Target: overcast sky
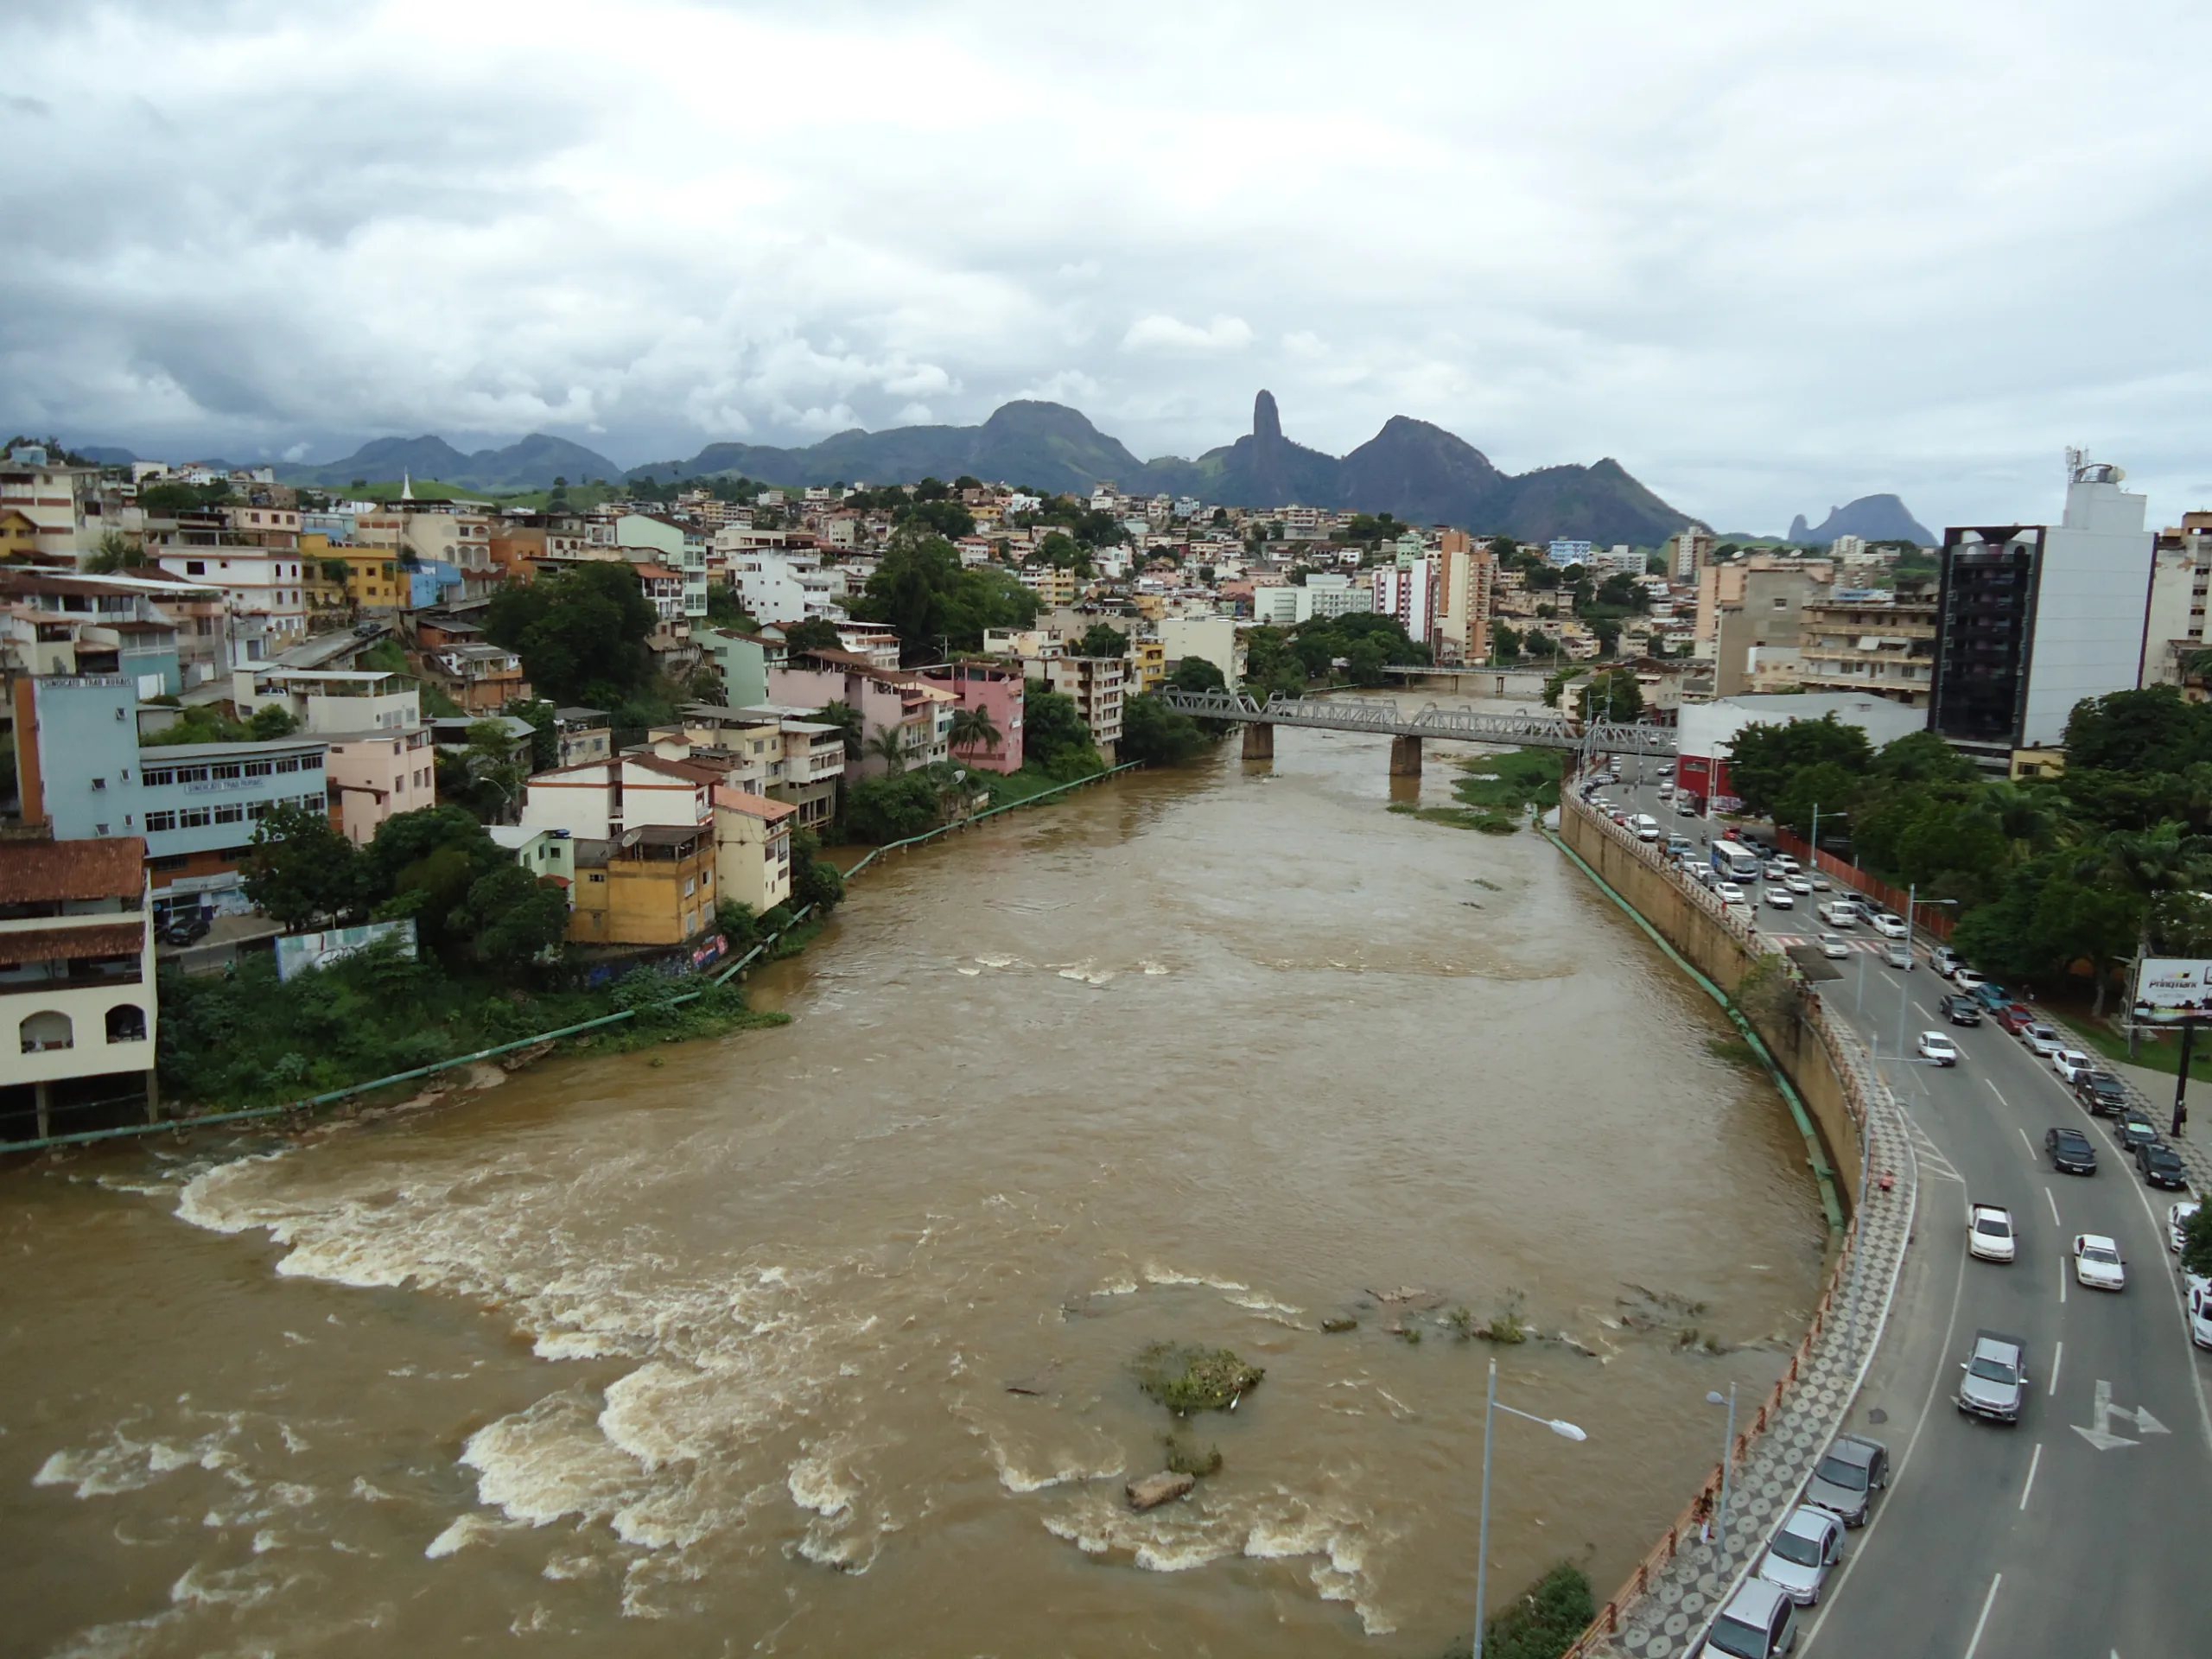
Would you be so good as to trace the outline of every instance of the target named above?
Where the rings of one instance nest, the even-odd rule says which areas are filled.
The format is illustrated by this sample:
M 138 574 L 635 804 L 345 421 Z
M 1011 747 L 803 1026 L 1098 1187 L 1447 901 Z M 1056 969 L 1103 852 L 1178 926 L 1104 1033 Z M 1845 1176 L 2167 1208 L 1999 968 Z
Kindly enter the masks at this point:
M 543 429 L 633 465 L 727 438 L 798 444 L 844 427 L 976 421 L 1015 396 L 1071 403 L 1141 454 L 1193 454 L 1248 430 L 1254 391 L 1272 387 L 1292 437 L 1341 454 L 1398 412 L 1446 425 L 1512 470 L 1611 454 L 1678 505 L 1724 528 L 1771 531 L 1861 493 L 1895 489 L 1929 525 L 2055 517 L 2065 443 L 2125 464 L 2160 523 L 2211 503 L 2211 155 L 2190 87 L 2212 43 L 2212 5 L 2188 4 L 1584 3 L 1034 4 L 992 0 L 535 1 L 165 0 L 141 5 L 2 0 L 0 424 L 156 454 L 335 459 L 370 436 L 439 432 L 466 449 Z

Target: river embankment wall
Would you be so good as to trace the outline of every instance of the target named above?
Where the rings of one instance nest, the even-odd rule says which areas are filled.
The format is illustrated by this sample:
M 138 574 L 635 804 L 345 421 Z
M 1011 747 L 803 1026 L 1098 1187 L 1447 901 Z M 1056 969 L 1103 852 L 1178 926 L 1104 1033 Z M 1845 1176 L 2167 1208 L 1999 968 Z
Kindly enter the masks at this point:
M 1764 995 L 1746 994 L 1737 1005 L 1796 1090 L 1821 1141 L 1833 1179 L 1852 1210 L 1859 1205 L 1863 1154 L 1854 1088 L 1827 1039 L 1825 1014 L 1817 1000 L 1796 992 L 1796 976 L 1773 947 L 1761 943 L 1754 931 L 1730 915 L 1709 891 L 1672 869 L 1660 852 L 1587 808 L 1570 793 L 1561 801 L 1560 839 L 1691 965 L 1732 998 L 1755 974 L 1775 988 Z

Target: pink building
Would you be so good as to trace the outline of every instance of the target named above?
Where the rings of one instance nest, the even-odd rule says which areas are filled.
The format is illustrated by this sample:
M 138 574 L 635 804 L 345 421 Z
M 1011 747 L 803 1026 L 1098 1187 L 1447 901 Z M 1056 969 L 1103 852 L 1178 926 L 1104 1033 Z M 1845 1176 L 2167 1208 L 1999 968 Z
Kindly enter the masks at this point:
M 881 670 L 857 653 L 824 650 L 794 653 L 788 666 L 768 670 L 769 702 L 779 707 L 811 711 L 841 702 L 861 713 L 863 741 L 873 741 L 887 731 L 899 733 L 910 766 L 948 759 L 953 693 L 925 680 L 917 672 Z M 889 762 L 872 753 L 846 763 L 846 776 L 851 781 L 887 771 Z
M 957 709 L 986 711 L 1000 734 L 995 748 L 973 745 L 951 748 L 951 757 L 965 765 L 1007 775 L 1019 771 L 1023 764 L 1023 720 L 1026 703 L 1026 677 L 1021 667 L 980 663 L 962 663 L 918 670 L 924 677 L 955 694 Z

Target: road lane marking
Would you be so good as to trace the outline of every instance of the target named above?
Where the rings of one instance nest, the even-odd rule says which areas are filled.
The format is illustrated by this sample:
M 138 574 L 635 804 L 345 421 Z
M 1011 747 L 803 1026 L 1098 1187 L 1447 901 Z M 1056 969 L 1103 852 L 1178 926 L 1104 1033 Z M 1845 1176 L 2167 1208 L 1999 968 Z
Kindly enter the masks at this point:
M 2062 1306 L 2065 1304 L 2067 1298 L 2067 1281 L 2069 1274 L 2069 1264 L 2063 1257 L 2059 1263 L 2060 1269 L 2059 1298 Z
M 1999 1101 L 2000 1104 L 2009 1110 L 2009 1103 L 2005 1102 L 2004 1097 L 1993 1082 L 1985 1077 L 1985 1081 Z
M 2039 1463 L 2043 1445 L 2039 1442 L 2034 1446 L 2030 1467 L 2018 1509 L 2024 1513 L 2031 1492 Z
M 2177 1274 L 2169 1279 L 2180 1321 L 2186 1370 L 2199 1411 L 2200 1425 L 2209 1451 L 2212 1449 L 2212 1408 L 2209 1408 L 2193 1338 L 2190 1333 L 2190 1316 L 2180 1276 Z M 2167 1240 L 2166 1227 L 2152 1206 L 2143 1185 L 2130 1183 L 2151 1226 L 2154 1241 L 2162 1246 Z
M 2063 1224 L 2056 1205 L 2054 1191 L 2048 1185 L 2045 1189 L 2046 1197 L 2050 1205 L 2055 1226 L 2059 1226 L 2063 1231 Z
M 2054 1396 L 2057 1389 L 2060 1370 L 2063 1360 L 2063 1344 L 2062 1340 L 2055 1343 L 2053 1363 L 2048 1392 Z
M 2002 1573 L 1999 1573 L 1993 1578 L 1967 1648 L 1963 1659 L 1974 1659 L 1997 1591 L 2002 1581 Z
M 2016 1124 L 2016 1129 L 2028 1150 L 2032 1162 L 2039 1162 L 2033 1142 L 2028 1136 L 2024 1128 Z

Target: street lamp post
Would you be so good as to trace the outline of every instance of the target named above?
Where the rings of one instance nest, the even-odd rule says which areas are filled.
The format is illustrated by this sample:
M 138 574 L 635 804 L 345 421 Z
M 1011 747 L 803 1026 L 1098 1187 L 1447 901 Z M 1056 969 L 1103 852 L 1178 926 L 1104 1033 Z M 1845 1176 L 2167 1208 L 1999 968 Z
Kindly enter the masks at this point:
M 1917 900 L 1916 883 L 1909 886 L 1908 902 L 1905 916 L 1907 966 L 1900 974 L 1900 1007 L 1897 1057 L 1901 1062 L 1907 1055 L 1905 1042 L 1911 969 Z M 1928 900 L 1933 906 L 1956 906 L 1960 901 L 1954 899 Z
M 1721 1485 L 1718 1529 L 1716 1541 L 1719 1550 L 1725 1556 L 1726 1549 L 1726 1530 L 1728 1510 L 1736 1411 L 1737 1384 L 1732 1381 L 1730 1390 L 1725 1399 L 1717 1390 L 1708 1390 L 1707 1402 L 1715 1405 L 1726 1404 L 1729 1414 L 1721 1463 Z
M 1478 1581 L 1472 1659 L 1482 1659 L 1485 1632 L 1487 1566 L 1491 1462 L 1491 1436 L 1494 1414 L 1500 1411 L 1535 1423 L 1564 1438 L 1579 1443 L 1588 1439 L 1585 1430 L 1563 1420 L 1544 1419 L 1497 1402 L 1497 1362 L 1494 1357 L 1490 1360 L 1484 1433 L 1484 1456 L 1478 1540 Z

